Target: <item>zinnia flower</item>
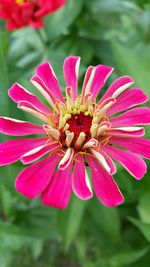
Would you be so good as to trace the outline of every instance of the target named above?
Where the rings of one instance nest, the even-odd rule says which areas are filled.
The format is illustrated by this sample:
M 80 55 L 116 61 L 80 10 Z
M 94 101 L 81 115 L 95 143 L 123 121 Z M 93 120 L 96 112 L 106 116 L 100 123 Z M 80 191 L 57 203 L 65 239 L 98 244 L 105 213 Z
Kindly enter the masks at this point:
M 144 130 L 140 125 L 145 124 L 150 124 L 150 109 L 146 107 L 134 107 L 140 104 L 145 103 L 148 99 L 144 92 L 139 88 L 129 88 L 134 82 L 132 78 L 128 76 L 120 77 L 111 84 L 100 100 L 96 100 L 97 96 L 112 72 L 113 68 L 105 65 L 91 66 L 87 69 L 84 80 L 81 94 L 78 96 L 78 74 L 80 57 L 70 56 L 64 61 L 64 75 L 66 83 L 66 96 L 63 98 L 59 83 L 50 64 L 46 62 L 38 66 L 31 81 L 47 101 L 48 105 L 43 105 L 36 96 L 30 93 L 16 82 L 9 90 L 9 95 L 11 99 L 17 103 L 19 108 L 29 113 L 42 121 L 41 125 L 34 124 L 29 122 L 17 120 L 5 117 L 0 117 L 0 131 L 5 134 L 9 134 L 15 136 L 23 136 L 37 134 L 41 136 L 17 139 L 4 142 L 0 146 L 0 164 L 3 165 L 12 163 L 20 160 L 25 164 L 34 163 L 19 174 L 15 182 L 16 190 L 29 198 L 41 197 L 43 204 L 52 206 L 62 209 L 66 207 L 69 201 L 72 191 L 81 199 L 86 200 L 92 197 L 94 191 L 98 199 L 105 205 L 109 207 L 113 207 L 122 203 L 124 199 L 112 175 L 116 173 L 116 167 L 113 160 L 118 161 L 131 175 L 137 179 L 141 179 L 146 172 L 146 165 L 143 159 L 139 155 L 144 157 L 150 159 L 150 140 L 143 138 Z M 91 179 L 86 169 L 89 168 L 91 173 Z
M 14 0 L 0 0 L 0 18 L 7 20 L 6 27 L 9 30 L 13 30 L 21 28 L 29 25 L 36 28 L 39 28 L 44 26 L 44 24 L 42 20 L 43 17 L 55 11 L 61 7 L 66 3 L 66 0 Z

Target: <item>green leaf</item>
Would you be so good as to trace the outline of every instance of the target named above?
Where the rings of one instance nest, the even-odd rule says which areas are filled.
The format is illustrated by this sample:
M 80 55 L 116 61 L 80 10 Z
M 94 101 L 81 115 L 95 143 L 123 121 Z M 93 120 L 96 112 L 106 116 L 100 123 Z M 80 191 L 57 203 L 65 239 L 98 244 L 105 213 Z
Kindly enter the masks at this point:
M 7 32 L 0 32 L 0 112 L 8 115 L 9 111 L 9 99 L 7 93 L 8 87 L 9 89 L 9 83 L 7 69 L 5 60 L 7 48 L 8 42 L 8 36 Z
M 104 206 L 96 199 L 92 199 L 90 204 L 91 204 L 89 208 L 89 213 L 90 213 L 89 217 L 91 217 L 96 225 L 97 225 L 99 229 L 104 235 L 106 240 L 109 240 L 109 242 L 115 244 L 119 242 L 120 238 L 120 227 L 121 229 L 119 214 L 118 209 L 116 208 L 111 209 Z M 111 221 L 110 219 L 111 217 Z
M 121 267 L 125 265 L 129 266 L 127 265 L 134 263 L 144 256 L 149 252 L 149 247 L 145 247 L 145 248 L 137 250 L 125 250 L 119 253 L 117 253 L 111 257 L 110 256 L 109 262 L 110 266 L 113 267 Z
M 5 185 L 1 184 L 0 187 L 0 198 L 2 206 L 2 209 L 5 216 L 6 217 L 10 216 L 13 212 L 13 202 L 12 195 L 8 189 L 7 189 Z
M 149 192 L 144 192 L 140 198 L 139 200 L 138 209 L 139 214 L 142 221 L 142 222 L 150 224 L 150 205 L 149 200 L 150 192 L 148 191 Z
M 82 5 L 82 1 L 80 0 L 69 0 L 65 6 L 55 13 L 47 17 L 45 20 L 46 23 L 45 28 L 47 35 L 49 41 L 54 39 L 60 35 L 61 34 L 65 34 L 65 33 L 68 28 L 73 22 L 80 12 L 81 10 Z
M 96 13 L 99 12 L 109 12 L 113 13 L 114 12 L 123 13 L 127 12 L 140 11 L 140 8 L 134 3 L 130 1 L 121 0 L 123 1 L 117 0 L 92 0 L 94 1 L 89 1 L 88 5 L 92 10 L 92 11 Z
M 5 248 L 0 248 L 0 266 L 2 267 L 6 267 L 10 266 L 10 264 L 12 260 L 13 256 L 11 251 L 9 251 Z
M 59 229 L 63 237 L 64 241 L 64 247 L 67 252 L 70 247 L 70 246 L 75 239 L 79 231 L 82 221 L 85 210 L 86 207 L 88 203 L 87 201 L 83 201 L 74 196 L 73 196 L 68 208 L 64 211 L 63 212 L 63 213 L 59 211 L 58 214 L 58 223 Z
M 144 223 L 139 220 L 132 217 L 129 217 L 129 219 L 140 231 L 145 237 L 150 243 L 150 224 Z
M 138 55 L 134 50 L 129 48 L 122 45 L 117 42 L 113 42 L 112 47 L 112 48 L 116 62 L 119 72 L 123 75 L 131 75 L 134 79 L 136 83 L 134 86 L 136 86 L 136 85 L 142 88 L 146 93 L 150 95 L 149 84 L 150 86 L 150 78 L 148 65 L 148 61 L 149 56 L 145 57 L 145 55 L 141 56 Z

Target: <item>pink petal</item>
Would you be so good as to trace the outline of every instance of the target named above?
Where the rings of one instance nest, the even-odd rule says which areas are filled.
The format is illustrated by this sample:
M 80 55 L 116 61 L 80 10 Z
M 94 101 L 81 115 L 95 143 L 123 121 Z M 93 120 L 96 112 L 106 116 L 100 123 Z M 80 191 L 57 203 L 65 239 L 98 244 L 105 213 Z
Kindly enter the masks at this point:
M 134 108 L 116 117 L 110 119 L 110 124 L 111 122 L 112 127 L 121 126 L 130 126 L 139 125 L 150 124 L 150 108 L 144 107 L 137 107 L 139 108 Z
M 105 84 L 106 81 L 112 72 L 113 70 L 113 68 L 108 66 L 103 65 L 99 65 L 95 67 L 90 67 L 87 71 L 85 78 L 83 90 L 82 94 L 85 95 L 90 92 L 92 94 L 93 98 L 93 101 L 96 98 L 99 93 L 101 89 Z
M 46 63 L 43 63 L 36 68 L 36 75 L 39 76 L 48 89 L 50 93 L 52 92 L 55 97 L 60 101 L 64 101 L 63 98 L 59 83 L 54 72 L 50 63 L 48 62 L 44 62 Z
M 9 89 L 8 93 L 10 97 L 13 101 L 17 103 L 21 101 L 26 101 L 28 102 L 37 108 L 37 109 L 46 114 L 49 114 L 51 112 L 49 108 L 42 104 L 38 99 L 38 98 L 29 92 L 17 83 L 16 83 Z
M 148 101 L 148 98 L 143 91 L 139 88 L 133 88 L 124 92 L 116 99 L 116 103 L 107 111 L 107 116 L 114 115 L 112 114 L 118 113 L 122 111 L 126 110 L 137 105 L 142 104 Z
M 104 152 L 101 148 L 100 153 L 102 154 L 106 161 L 110 169 L 110 174 L 112 175 L 116 173 L 116 166 L 112 159 L 109 157 L 110 156 L 106 154 L 105 151 Z
M 145 157 L 146 158 L 150 159 L 150 140 L 140 137 L 111 137 L 109 140 L 109 144 L 112 144 L 120 146 L 126 148 L 135 153 L 137 153 Z
M 89 66 L 85 74 L 83 85 L 82 90 L 82 95 L 84 96 L 87 90 L 88 92 L 89 90 L 89 88 L 87 86 L 89 80 L 90 80 L 91 75 L 92 71 L 96 68 L 93 66 Z
M 34 116 L 43 121 L 47 123 L 49 122 L 49 115 L 48 115 L 44 113 L 43 113 L 39 110 L 33 105 L 29 102 L 25 101 L 21 101 L 17 103 L 19 104 L 18 105 L 17 107 Z M 51 115 L 50 116 L 51 118 Z
M 42 194 L 42 201 L 44 205 L 52 206 L 56 208 L 63 209 L 65 209 L 67 206 L 69 202 L 71 194 L 72 189 L 71 188 L 71 170 L 70 166 L 66 168 L 65 171 L 57 170 L 54 174 L 49 184 L 46 189 Z
M 122 204 L 124 200 L 124 198 L 119 189 L 112 176 L 103 168 L 101 166 L 98 162 L 97 160 L 90 156 L 87 156 L 88 163 L 90 167 L 92 175 L 92 180 L 95 193 L 98 198 L 104 205 L 108 207 L 113 207 Z
M 77 98 L 78 92 L 78 76 L 80 60 L 80 57 L 74 56 L 70 56 L 66 58 L 64 62 L 64 75 L 66 83 L 67 88 L 68 86 L 72 88 L 73 99 L 75 100 Z
M 16 136 L 30 135 L 35 134 L 45 134 L 45 131 L 42 126 L 41 126 L 31 123 L 24 121 L 17 120 L 5 117 L 0 117 L 0 132 L 6 134 Z
M 47 138 L 26 138 L 22 139 L 18 139 L 7 141 L 3 143 L 0 144 L 0 166 L 10 164 L 14 162 L 19 160 L 22 155 L 35 148 L 45 144 L 47 140 Z
M 52 154 L 52 155 L 32 165 L 25 169 L 20 173 L 16 179 L 15 184 L 16 190 L 22 194 L 29 198 L 34 198 L 44 191 L 50 181 L 51 178 L 53 174 L 54 169 L 60 157 L 56 154 Z
M 50 90 L 49 89 L 41 78 L 42 77 L 40 77 L 36 75 L 34 75 L 31 79 L 31 83 L 38 89 L 42 96 L 46 99 L 49 104 L 53 107 L 56 105 L 57 99 L 53 92 Z
M 144 135 L 145 133 L 145 131 L 143 127 L 119 127 L 121 128 L 117 127 L 119 128 L 114 128 L 106 129 L 105 134 L 106 135 L 116 136 L 114 135 L 119 136 L 127 136 L 125 137 L 132 136 L 139 137 Z
M 87 180 L 88 178 L 84 162 L 83 157 L 82 155 L 78 155 L 76 158 L 75 164 L 74 167 L 74 171 L 72 177 L 72 188 L 75 195 L 81 199 L 85 200 L 90 198 L 94 195 L 93 194 Z
M 119 162 L 120 164 L 124 166 L 124 167 L 131 175 L 137 179 L 141 179 L 145 174 L 147 171 L 147 167 L 143 159 L 140 158 L 140 157 L 133 153 L 129 151 L 119 149 L 112 146 L 108 146 L 108 145 L 104 147 L 103 146 L 103 150 L 111 157 L 115 160 Z
M 73 149 L 69 147 L 66 151 L 64 155 L 64 158 L 63 156 L 60 162 L 59 161 L 58 169 L 63 170 L 64 170 L 71 164 L 73 157 L 74 153 L 74 149 Z
M 28 164 L 40 158 L 46 154 L 51 152 L 55 150 L 56 149 L 60 148 L 60 145 L 58 143 L 52 142 L 53 143 L 48 143 L 39 147 L 36 148 L 26 153 L 21 157 L 21 161 L 25 164 Z
M 134 80 L 129 76 L 123 76 L 119 78 L 112 83 L 109 87 L 104 95 L 98 103 L 99 104 L 100 104 L 106 99 L 110 97 L 115 97 L 114 94 L 116 94 L 117 91 L 117 95 L 118 95 L 131 86 L 134 82 Z

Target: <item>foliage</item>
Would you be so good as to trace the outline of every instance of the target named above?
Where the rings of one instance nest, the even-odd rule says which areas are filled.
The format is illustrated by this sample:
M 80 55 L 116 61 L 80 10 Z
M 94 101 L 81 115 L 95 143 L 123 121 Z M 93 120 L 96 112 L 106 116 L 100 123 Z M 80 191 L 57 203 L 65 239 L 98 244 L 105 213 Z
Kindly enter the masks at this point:
M 148 267 L 150 260 L 150 205 L 149 201 L 150 189 L 149 173 L 139 183 L 134 181 L 121 166 L 118 166 L 118 173 L 115 177 L 125 195 L 126 201 L 122 206 L 114 209 L 105 208 L 95 199 L 83 202 L 73 197 L 69 207 L 64 211 L 59 211 L 49 207 L 43 207 L 38 200 L 29 201 L 15 192 L 13 184 L 16 175 L 23 167 L 18 163 L 8 167 L 0 167 L 0 173 L 1 179 L 0 190 L 0 267 L 17 266 L 28 267 L 32 266 L 41 267 L 53 266 L 60 267 L 66 266 L 71 267 L 121 267 L 126 266 L 133 267 Z M 32 86 L 26 81 L 32 76 L 35 66 L 45 60 L 50 60 L 55 69 L 63 89 L 64 85 L 62 69 L 63 60 L 69 54 L 82 56 L 81 80 L 86 66 L 101 63 L 115 66 L 115 71 L 111 79 L 123 74 L 128 74 L 134 77 L 137 86 L 142 87 L 150 97 L 150 77 L 149 73 L 150 51 L 150 7 L 149 0 L 68 0 L 67 6 L 45 19 L 46 27 L 38 31 L 28 27 L 12 33 L 5 31 L 3 21 L 0 21 L 0 113 L 12 117 L 17 112 L 17 117 L 24 119 L 24 114 L 17 110 L 14 104 L 10 103 L 7 94 L 7 90 L 12 83 L 17 81 L 34 91 Z M 0 141 L 7 139 L 1 134 Z

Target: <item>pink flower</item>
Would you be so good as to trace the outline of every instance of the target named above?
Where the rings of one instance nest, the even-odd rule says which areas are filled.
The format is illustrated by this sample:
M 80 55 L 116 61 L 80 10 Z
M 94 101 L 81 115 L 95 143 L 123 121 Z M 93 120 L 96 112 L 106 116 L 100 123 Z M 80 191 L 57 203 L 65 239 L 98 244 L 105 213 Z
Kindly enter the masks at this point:
M 27 112 L 41 120 L 41 125 L 26 122 L 4 117 L 0 117 L 0 131 L 5 134 L 9 134 L 15 136 L 25 136 L 35 134 L 41 135 L 38 137 L 22 138 L 4 142 L 0 146 L 0 165 L 9 164 L 20 160 L 25 164 L 33 163 L 19 174 L 15 182 L 16 190 L 29 198 L 41 197 L 43 204 L 63 209 L 67 206 L 72 192 L 81 199 L 86 200 L 92 197 L 94 191 L 98 199 L 105 205 L 109 207 L 113 207 L 122 203 L 124 199 L 112 175 L 116 173 L 116 167 L 113 160 L 117 161 L 135 178 L 139 180 L 143 177 L 147 169 L 145 162 L 140 155 L 146 158 L 150 159 L 150 140 L 143 138 L 144 132 L 143 124 L 150 124 L 150 109 L 146 107 L 135 107 L 138 105 L 146 102 L 148 99 L 144 92 L 138 88 L 129 88 L 134 82 L 132 78 L 128 76 L 121 77 L 112 83 L 99 101 L 96 102 L 96 98 L 113 70 L 113 68 L 105 65 L 91 66 L 87 69 L 83 84 L 81 95 L 78 95 L 78 74 L 80 57 L 70 56 L 64 61 L 64 75 L 66 83 L 66 97 L 64 98 L 61 91 L 59 83 L 50 64 L 46 62 L 38 66 L 31 81 L 46 100 L 48 105 L 42 104 L 36 96 L 26 91 L 23 87 L 16 83 L 9 89 L 9 95 L 11 99 L 17 103 L 19 108 Z M 90 180 L 86 167 L 89 166 L 91 174 Z M 35 163 L 32 162 L 39 160 Z
M 54 12 L 61 7 L 66 3 L 66 0 L 15 0 L 0 0 L 0 18 L 7 20 L 6 27 L 9 30 L 15 30 L 29 25 L 36 28 L 39 28 L 44 26 L 44 24 L 42 20 L 43 17 Z

